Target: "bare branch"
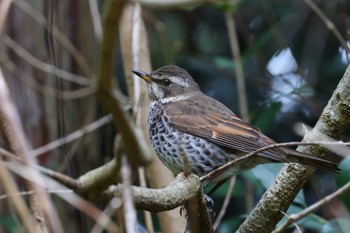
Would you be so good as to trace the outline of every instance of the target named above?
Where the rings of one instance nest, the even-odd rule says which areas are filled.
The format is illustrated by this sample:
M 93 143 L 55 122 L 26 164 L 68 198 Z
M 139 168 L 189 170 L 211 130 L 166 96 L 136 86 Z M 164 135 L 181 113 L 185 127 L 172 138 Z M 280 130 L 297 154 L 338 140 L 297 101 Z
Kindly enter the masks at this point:
M 228 189 L 225 197 L 224 202 L 222 206 L 218 215 L 217 216 L 215 223 L 213 225 L 213 229 L 216 231 L 220 223 L 226 212 L 226 210 L 229 204 L 232 197 L 231 196 L 233 189 L 235 185 L 236 177 L 232 177 L 230 180 L 229 188 Z
M 15 41 L 13 40 L 8 36 L 4 36 L 3 40 L 4 44 L 10 48 L 21 58 L 34 67 L 48 73 L 63 79 L 64 80 L 72 82 L 78 84 L 86 86 L 91 85 L 93 80 L 90 80 L 85 77 L 71 73 L 62 69 L 57 68 L 57 67 L 39 60 L 39 59 L 36 58 L 22 47 Z
M 119 26 L 120 33 L 119 34 L 121 51 L 123 59 L 124 71 L 129 95 L 133 103 L 133 114 L 136 126 L 140 127 L 142 130 L 144 138 L 148 138 L 148 131 L 147 122 L 149 101 L 147 87 L 144 81 L 132 74 L 131 70 L 135 69 L 139 69 L 150 72 L 152 70 L 151 66 L 150 53 L 148 47 L 149 46 L 146 28 L 142 17 L 143 11 L 139 3 L 127 3 L 124 8 Z M 144 172 L 146 176 L 148 185 L 153 188 L 161 188 L 167 185 L 172 181 L 174 177 L 171 171 L 167 168 L 164 165 L 155 154 L 153 151 L 152 154 L 153 160 L 151 164 L 145 167 Z M 179 215 L 179 209 L 174 209 L 174 210 L 159 212 L 157 215 L 161 230 L 168 233 L 182 233 L 186 225 L 186 221 L 183 217 Z M 152 223 L 149 214 L 146 215 L 148 232 L 152 232 L 151 227 Z
M 214 232 L 211 221 L 210 216 L 208 212 L 207 203 L 202 193 L 202 189 L 200 189 L 199 192 L 196 192 L 196 195 L 186 200 L 185 206 L 188 217 L 188 221 L 190 230 L 190 232 L 195 233 L 212 233 Z
M 279 233 L 284 232 L 287 227 L 291 224 L 296 222 L 301 219 L 325 205 L 329 203 L 329 202 L 337 197 L 342 195 L 350 190 L 350 182 L 349 182 L 343 186 L 333 193 L 323 198 L 319 201 L 306 208 L 302 211 L 298 213 L 293 214 L 289 216 L 288 215 L 287 221 L 286 221 L 278 228 L 273 231 L 273 233 Z
M 93 24 L 94 31 L 96 40 L 100 43 L 101 43 L 102 39 L 102 34 L 103 34 L 102 30 L 102 26 L 101 17 L 98 6 L 97 0 L 89 0 L 89 7 Z
M 67 37 L 56 27 L 52 25 L 52 27 L 48 25 L 48 23 L 45 17 L 38 11 L 30 5 L 27 1 L 21 0 L 14 0 L 15 5 L 28 15 L 40 25 L 41 25 L 51 33 L 62 45 L 75 59 L 80 66 L 80 67 L 87 77 L 91 78 L 89 79 L 94 79 L 94 72 L 91 70 L 84 57 L 77 49 Z
M 102 212 L 97 208 L 89 202 L 82 198 L 78 195 L 74 193 L 71 193 L 68 195 L 65 193 L 56 192 L 55 194 L 67 202 L 93 219 L 98 223 L 100 222 L 105 223 L 105 228 L 110 232 L 121 232 L 119 228 L 106 214 Z M 7 163 L 7 167 L 17 174 L 26 179 L 32 182 L 34 182 L 39 186 L 46 189 L 56 189 L 63 190 L 67 188 L 64 186 L 47 176 L 42 176 L 41 180 L 37 179 L 33 172 L 35 169 L 29 167 L 18 163 L 10 162 L 12 163 Z
M 309 6 L 321 19 L 325 24 L 330 31 L 334 34 L 341 44 L 343 48 L 348 52 L 346 53 L 350 53 L 350 49 L 347 43 L 340 33 L 339 31 L 334 24 L 322 11 L 312 0 L 305 0 L 305 1 Z
M 113 122 L 120 132 L 123 139 L 127 140 L 128 143 L 124 143 L 124 148 L 130 162 L 135 165 L 146 165 L 151 161 L 152 156 L 148 148 L 149 148 L 142 136 L 142 133 L 139 128 L 135 127 L 129 119 L 131 118 L 123 109 L 113 89 L 112 80 L 113 69 L 115 62 L 115 45 L 117 33 L 116 25 L 118 25 L 119 20 L 124 3 L 124 1 L 115 1 L 111 0 L 106 3 L 107 5 L 103 23 L 104 33 L 101 49 L 99 77 L 98 83 L 99 89 L 97 96 L 106 109 L 113 115 Z
M 68 100 L 80 98 L 94 94 L 96 92 L 97 88 L 96 84 L 94 83 L 86 87 L 81 88 L 76 90 L 63 91 L 47 86 L 43 85 L 38 82 L 37 82 L 29 75 L 24 72 L 18 67 L 9 59 L 5 56 L 0 54 L 0 63 L 8 70 L 15 75 L 17 75 L 20 81 L 24 83 L 30 88 L 37 91 L 38 92 L 48 96 L 52 96 L 59 99 Z
M 172 7 L 188 5 L 199 4 L 211 3 L 220 2 L 220 0 L 174 0 L 170 1 L 158 0 L 132 0 L 133 2 L 137 2 L 142 4 L 154 7 Z
M 131 187 L 131 171 L 130 166 L 128 163 L 126 156 L 122 156 L 121 161 L 121 173 L 122 181 L 124 186 L 123 191 L 123 205 L 125 221 L 126 231 L 128 233 L 136 233 L 137 231 L 136 227 L 137 223 L 135 207 L 133 201 L 133 195 Z
M 233 12 L 230 11 L 225 13 L 225 17 L 229 39 L 231 49 L 231 53 L 233 57 L 234 69 L 236 76 L 237 85 L 237 89 L 239 104 L 239 111 L 242 118 L 244 120 L 247 122 L 249 121 L 248 116 L 248 104 L 244 77 L 243 66 L 241 58 L 238 40 Z
M 35 149 L 31 151 L 31 155 L 34 156 L 38 156 L 54 149 L 63 145 L 71 142 L 85 135 L 86 134 L 91 132 L 108 123 L 111 119 L 111 115 L 109 114 L 83 127 L 78 130 L 73 132 L 66 136 L 62 138 L 60 138 L 45 145 Z
M 197 176 L 191 175 L 187 177 L 181 172 L 167 187 L 160 189 L 152 189 L 134 186 L 133 187 L 134 201 L 136 208 L 142 209 L 154 212 L 164 211 L 172 209 L 185 204 L 186 200 L 195 196 L 199 192 L 201 185 L 199 178 Z M 114 197 L 121 197 L 123 191 L 124 185 L 112 185 L 106 191 L 101 194 L 101 200 L 109 200 Z
M 0 159 L 0 182 L 2 186 L 6 192 L 6 194 L 1 196 L 1 200 L 3 198 L 9 198 L 9 199 L 17 213 L 18 213 L 19 217 L 21 220 L 25 229 L 30 233 L 37 233 L 36 228 L 33 217 L 31 215 L 30 211 L 29 211 L 25 202 L 20 196 L 14 194 L 20 193 L 16 185 L 16 183 L 10 172 L 8 170 L 1 158 Z
M 334 141 L 330 142 L 324 141 L 322 142 L 295 142 L 277 143 L 266 146 L 256 150 L 246 155 L 231 161 L 227 163 L 205 175 L 200 178 L 202 182 L 206 184 L 208 183 L 219 175 L 221 174 L 235 164 L 239 162 L 250 158 L 257 155 L 263 151 L 278 147 L 302 146 L 308 146 L 312 145 L 319 146 L 349 146 L 350 142 Z
M 19 116 L 13 104 L 5 81 L 1 72 L 0 74 L 0 102 L 2 103 L 0 106 L 0 130 L 8 146 L 13 153 L 17 155 L 27 164 L 32 167 L 36 165 L 36 161 L 31 157 L 25 136 Z M 44 192 L 42 188 L 29 181 L 25 180 L 25 185 L 27 190 L 35 190 L 36 194 L 29 197 L 29 200 L 32 212 L 36 221 L 37 231 L 46 232 L 50 229 L 54 229 L 58 232 L 63 232 L 56 212 L 53 208 L 49 196 Z M 42 179 L 40 175 L 37 171 L 33 170 L 31 175 L 32 175 L 38 180 Z
M 9 9 L 12 3 L 12 0 L 3 0 L 0 4 L 0 34 L 2 33 L 3 29 L 7 16 Z
M 81 176 L 77 179 L 77 187 L 80 192 L 87 192 L 85 191 L 94 192 L 101 192 L 111 184 L 118 178 L 118 174 L 117 173 L 119 170 L 118 163 L 117 165 L 116 159 L 114 159 L 100 167 L 97 168 L 88 172 Z

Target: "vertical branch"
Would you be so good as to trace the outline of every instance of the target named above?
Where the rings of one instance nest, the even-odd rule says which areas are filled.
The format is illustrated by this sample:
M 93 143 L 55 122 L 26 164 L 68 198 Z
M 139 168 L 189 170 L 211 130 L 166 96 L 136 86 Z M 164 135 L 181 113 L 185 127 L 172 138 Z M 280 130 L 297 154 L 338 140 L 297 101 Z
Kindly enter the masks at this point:
M 136 165 L 145 165 L 151 161 L 151 154 L 149 153 L 148 146 L 141 135 L 140 130 L 134 126 L 130 120 L 130 116 L 124 111 L 120 103 L 116 94 L 117 90 L 113 88 L 112 75 L 113 77 L 114 65 L 116 64 L 115 53 L 118 25 L 122 9 L 124 5 L 124 1 L 119 1 L 109 0 L 106 4 L 103 22 L 103 38 L 101 47 L 100 58 L 99 76 L 98 85 L 99 89 L 97 95 L 99 99 L 104 106 L 113 116 L 113 122 L 121 134 L 124 141 L 124 148 L 130 162 Z
M 147 122 L 149 101 L 147 91 L 147 87 L 145 83 L 137 77 L 132 74 L 131 70 L 136 69 L 140 69 L 146 71 L 152 71 L 149 50 L 148 48 L 147 33 L 142 17 L 142 9 L 138 3 L 134 3 L 125 5 L 119 26 L 120 34 L 120 41 L 121 45 L 124 68 L 129 95 L 133 101 L 133 113 L 135 117 L 136 125 L 142 129 L 144 138 L 148 138 L 148 131 Z M 166 168 L 154 153 L 152 155 L 154 159 L 150 165 L 145 168 L 146 175 L 150 186 L 153 188 L 161 188 L 169 184 L 173 179 L 173 175 L 170 170 Z M 179 215 L 179 207 L 170 211 L 164 211 L 157 214 L 159 219 L 160 225 L 163 232 L 176 233 L 182 233 L 186 223 L 184 218 Z M 149 214 L 146 214 L 147 222 L 151 223 Z M 148 225 L 148 229 L 152 229 L 152 226 Z M 147 139 L 149 149 L 150 145 Z M 143 176 L 143 170 L 140 176 Z
M 244 76 L 243 70 L 243 66 L 240 53 L 237 35 L 236 32 L 236 28 L 234 19 L 233 14 L 231 11 L 229 11 L 225 13 L 225 19 L 226 21 L 229 38 L 230 45 L 232 54 L 234 59 L 234 64 L 236 76 L 238 93 L 239 105 L 240 114 L 243 120 L 248 122 L 249 120 L 248 111 L 248 107 L 246 91 Z
M 12 0 L 3 0 L 0 4 L 0 34 L 1 34 L 6 18 L 10 7 L 12 2 Z
M 342 46 L 347 52 L 348 53 L 350 53 L 350 49 L 347 43 L 337 28 L 334 24 L 322 11 L 312 0 L 305 0 L 305 1 L 309 6 L 321 19 L 325 24 L 330 31 L 333 32 L 334 36 L 338 39 Z
M 35 166 L 36 162 L 30 155 L 29 150 L 23 129 L 22 130 L 20 119 L 11 100 L 10 94 L 2 73 L 0 75 L 0 130 L 8 146 L 13 153 L 21 157 L 25 164 L 31 167 Z M 56 213 L 53 209 L 48 195 L 42 188 L 27 180 L 24 181 L 27 190 L 33 190 L 35 194 L 29 196 L 29 203 L 36 222 L 37 230 L 39 232 L 48 232 L 50 228 L 56 232 L 63 232 Z M 41 179 L 40 173 L 33 169 L 32 175 L 34 176 L 36 180 L 40 181 Z
M 230 46 L 232 55 L 234 59 L 234 66 L 236 75 L 237 85 L 237 90 L 239 102 L 239 111 L 242 119 L 248 122 L 249 121 L 247 97 L 245 83 L 243 68 L 240 52 L 236 29 L 233 13 L 232 11 L 225 12 L 225 17 L 228 33 Z M 231 195 L 233 190 L 233 188 L 235 181 L 235 177 L 231 177 L 230 184 L 231 188 L 227 191 L 225 199 L 226 206 L 229 204 Z M 248 207 L 251 199 L 251 192 L 247 192 L 247 205 Z M 221 218 L 224 215 L 226 208 L 224 204 L 220 212 Z M 218 216 L 218 221 L 213 225 L 215 230 L 219 223 L 220 219 Z M 248 184 L 247 189 L 250 190 L 249 186 Z
M 135 207 L 133 201 L 133 195 L 131 187 L 131 174 L 130 167 L 127 160 L 125 156 L 122 156 L 121 161 L 121 171 L 122 181 L 124 185 L 123 192 L 123 204 L 125 220 L 126 230 L 127 233 L 135 233 L 137 232 L 136 225 L 137 221 L 136 218 L 136 214 Z
M 213 228 L 209 214 L 206 201 L 203 195 L 201 185 L 200 187 L 194 196 L 186 201 L 185 206 L 188 217 L 188 221 L 190 230 L 190 232 L 195 233 L 212 233 L 214 232 Z
M 25 201 L 20 197 L 22 196 L 14 195 L 9 195 L 9 199 L 20 218 L 23 224 L 25 230 L 30 233 L 34 233 L 38 232 L 35 229 L 34 220 L 30 214 L 30 212 L 27 207 Z M 19 189 L 17 187 L 14 179 L 11 175 L 1 158 L 0 159 L 0 183 L 3 188 L 4 188 L 5 192 L 9 194 L 20 193 Z M 2 116 L 0 116 L 1 120 Z

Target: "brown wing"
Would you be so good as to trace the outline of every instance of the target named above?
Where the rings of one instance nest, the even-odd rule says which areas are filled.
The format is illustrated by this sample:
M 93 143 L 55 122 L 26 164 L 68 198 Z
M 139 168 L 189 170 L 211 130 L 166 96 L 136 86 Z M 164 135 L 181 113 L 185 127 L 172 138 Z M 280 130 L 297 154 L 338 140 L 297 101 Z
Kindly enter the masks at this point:
M 180 103 L 176 104 L 176 103 L 170 105 L 164 109 L 164 113 L 169 117 L 169 122 L 178 130 L 198 136 L 221 146 L 237 151 L 248 153 L 252 152 L 267 145 L 275 143 L 274 141 L 265 136 L 256 128 L 240 119 L 224 106 L 217 102 L 215 104 L 220 104 L 217 108 L 211 104 L 210 107 L 206 106 L 201 106 L 197 104 L 192 106 L 185 106 Z M 275 148 L 261 152 L 259 155 L 280 162 L 287 162 L 286 152 L 279 148 Z

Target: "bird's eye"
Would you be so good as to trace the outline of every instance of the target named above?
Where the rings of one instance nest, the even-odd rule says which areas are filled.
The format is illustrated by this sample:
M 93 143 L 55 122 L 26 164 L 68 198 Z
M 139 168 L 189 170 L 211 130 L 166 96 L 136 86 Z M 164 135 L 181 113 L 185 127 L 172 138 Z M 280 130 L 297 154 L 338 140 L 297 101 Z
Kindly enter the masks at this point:
M 171 81 L 168 79 L 164 79 L 163 82 L 163 84 L 167 86 L 171 84 Z

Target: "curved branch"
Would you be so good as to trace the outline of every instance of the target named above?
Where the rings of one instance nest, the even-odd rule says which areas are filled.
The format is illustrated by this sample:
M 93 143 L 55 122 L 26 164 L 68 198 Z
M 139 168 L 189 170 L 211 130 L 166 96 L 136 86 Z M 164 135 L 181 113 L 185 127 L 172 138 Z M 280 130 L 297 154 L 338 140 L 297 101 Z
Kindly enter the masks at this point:
M 152 156 L 149 152 L 147 144 L 141 135 L 141 132 L 139 128 L 135 127 L 129 119 L 131 119 L 123 109 L 117 97 L 116 90 L 113 90 L 112 79 L 115 61 L 115 49 L 117 34 L 117 26 L 121 15 L 121 11 L 125 2 L 123 1 L 115 1 L 111 0 L 107 2 L 105 16 L 103 22 L 104 33 L 101 50 L 98 86 L 98 90 L 97 95 L 100 101 L 104 106 L 113 116 L 113 121 L 116 127 L 117 127 L 126 143 L 124 143 L 124 148 L 130 162 L 134 165 L 140 165 L 142 166 L 147 164 L 152 160 Z

